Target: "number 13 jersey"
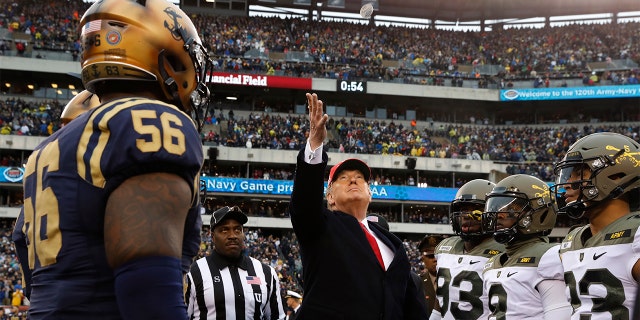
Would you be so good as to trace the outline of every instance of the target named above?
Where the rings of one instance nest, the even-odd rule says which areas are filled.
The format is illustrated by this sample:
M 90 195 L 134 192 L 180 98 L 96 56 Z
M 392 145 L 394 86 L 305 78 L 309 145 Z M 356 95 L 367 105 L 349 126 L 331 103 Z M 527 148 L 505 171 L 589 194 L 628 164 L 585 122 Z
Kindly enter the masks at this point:
M 640 213 L 633 212 L 618 219 L 603 229 L 597 235 L 592 235 L 589 225 L 574 229 L 566 236 L 561 245 L 560 254 L 565 273 L 564 277 L 568 288 L 568 298 L 574 310 L 572 319 L 576 320 L 588 318 L 592 320 L 623 320 L 630 319 L 633 311 L 638 284 L 632 276 L 632 269 L 634 265 L 640 258 Z

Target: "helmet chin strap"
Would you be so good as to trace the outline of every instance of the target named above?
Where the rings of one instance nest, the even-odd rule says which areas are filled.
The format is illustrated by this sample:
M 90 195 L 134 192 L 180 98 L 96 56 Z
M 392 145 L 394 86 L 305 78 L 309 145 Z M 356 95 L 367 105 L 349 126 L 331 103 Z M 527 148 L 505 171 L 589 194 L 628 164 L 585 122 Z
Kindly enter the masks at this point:
M 159 52 L 158 58 L 158 68 L 160 73 L 162 77 L 162 82 L 165 87 L 165 90 L 171 94 L 173 103 L 174 104 L 183 110 L 186 110 L 186 106 L 183 106 L 178 93 L 178 85 L 175 80 L 168 74 L 165 68 L 165 51 L 164 49 Z
M 494 232 L 493 236 L 495 241 L 502 244 L 506 244 L 509 243 L 514 240 L 517 234 L 515 227 L 518 225 L 514 224 L 515 225 L 508 229 L 501 230 Z
M 519 227 L 519 220 L 526 215 L 522 211 L 518 216 L 517 221 L 510 227 L 505 229 L 497 230 L 493 232 L 493 236 L 495 241 L 502 244 L 506 244 L 510 243 L 515 239 L 518 234 L 517 228 Z M 497 229 L 497 218 L 495 225 Z
M 582 192 L 580 192 L 578 197 L 575 201 L 566 204 L 563 208 L 558 210 L 560 214 L 565 214 L 573 219 L 579 219 L 583 217 L 586 209 L 586 205 L 582 200 L 584 196 Z

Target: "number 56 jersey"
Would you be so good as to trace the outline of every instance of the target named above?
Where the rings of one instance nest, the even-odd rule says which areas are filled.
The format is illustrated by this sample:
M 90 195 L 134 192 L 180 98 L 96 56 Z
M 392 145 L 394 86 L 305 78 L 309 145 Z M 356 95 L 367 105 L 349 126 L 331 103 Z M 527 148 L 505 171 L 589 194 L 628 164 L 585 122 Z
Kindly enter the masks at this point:
M 30 313 L 34 318 L 79 319 L 97 318 L 104 319 L 116 319 L 120 317 L 115 297 L 113 272 L 107 263 L 104 242 L 104 217 L 106 204 L 112 191 L 129 177 L 154 172 L 172 173 L 180 176 L 192 187 L 193 207 L 197 207 L 199 172 L 204 160 L 200 136 L 191 118 L 173 105 L 154 100 L 135 98 L 127 98 L 109 102 L 81 115 L 49 137 L 34 150 L 28 160 L 24 177 L 23 234 L 27 242 L 28 261 L 20 261 L 22 266 L 32 270 L 32 284 Z M 188 219 L 195 224 L 199 219 Z M 185 230 L 190 230 L 192 226 L 185 226 Z
M 561 245 L 560 254 L 564 270 L 564 275 L 568 290 L 568 298 L 574 310 L 571 319 L 612 320 L 620 320 L 631 319 L 633 311 L 638 285 L 632 275 L 632 269 L 634 265 L 640 258 L 640 213 L 634 212 L 619 218 L 596 234 L 592 235 L 589 225 L 574 229 L 566 236 Z

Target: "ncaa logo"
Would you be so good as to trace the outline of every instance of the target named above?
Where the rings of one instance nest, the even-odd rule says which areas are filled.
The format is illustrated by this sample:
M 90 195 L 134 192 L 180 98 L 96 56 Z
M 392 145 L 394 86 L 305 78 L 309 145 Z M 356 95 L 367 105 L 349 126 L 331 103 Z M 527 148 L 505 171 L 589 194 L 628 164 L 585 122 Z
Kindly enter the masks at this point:
M 122 40 L 121 35 L 118 31 L 112 30 L 113 31 L 109 31 L 106 35 L 106 38 L 107 42 L 111 45 L 116 45 Z

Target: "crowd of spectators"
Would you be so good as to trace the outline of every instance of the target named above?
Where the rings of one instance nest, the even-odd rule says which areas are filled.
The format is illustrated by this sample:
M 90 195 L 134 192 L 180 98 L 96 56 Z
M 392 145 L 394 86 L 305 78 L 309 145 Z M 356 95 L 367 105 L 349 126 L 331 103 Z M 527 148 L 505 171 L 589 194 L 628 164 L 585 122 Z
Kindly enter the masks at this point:
M 12 319 L 21 320 L 26 319 L 25 302 L 22 281 L 22 275 L 13 244 L 11 240 L 11 235 L 13 228 L 14 219 L 0 219 L 0 310 L 0 319 Z
M 56 100 L 27 101 L 17 98 L 9 97 L 0 101 L 0 134 L 7 135 L 13 134 L 18 135 L 43 136 L 49 136 L 61 127 L 60 115 L 65 105 Z
M 553 181 L 553 163 L 561 159 L 569 145 L 581 137 L 594 132 L 609 131 L 624 134 L 638 141 L 640 128 L 637 123 L 595 124 L 569 124 L 544 127 L 538 126 L 501 126 L 457 124 L 453 123 L 435 127 L 424 122 L 416 122 L 408 125 L 390 120 L 359 118 L 331 118 L 327 125 L 329 131 L 327 147 L 329 151 L 349 153 L 374 154 L 385 156 L 400 156 L 484 160 L 510 164 L 506 173 L 512 174 L 521 173 L 534 175 L 546 181 Z M 289 114 L 252 113 L 247 116 L 225 116 L 221 110 L 210 118 L 202 134 L 203 142 L 231 147 L 284 150 L 299 150 L 305 142 L 308 131 L 308 122 L 306 116 Z M 27 101 L 17 98 L 0 99 L 0 134 L 47 136 L 60 128 L 59 116 L 64 106 L 55 100 Z M 453 181 L 449 177 L 435 174 L 408 177 L 376 172 L 373 178 L 373 184 L 455 187 L 463 184 L 465 180 Z M 291 180 L 293 169 L 270 168 L 253 168 L 252 178 L 282 179 Z M 204 167 L 208 175 L 223 175 L 245 177 L 246 173 L 236 167 Z M 1 165 L 18 165 L 18 160 L 0 153 Z
M 10 32 L 19 32 L 31 36 L 29 43 L 34 51 L 61 51 L 77 56 L 81 49 L 78 37 L 79 19 L 91 4 L 80 0 L 62 0 L 48 1 L 26 0 L 0 0 L 0 29 L 6 29 Z M 4 50 L 0 49 L 0 54 L 9 48 L 8 39 L 4 39 Z M 13 45 L 24 44 L 24 41 L 16 41 Z
M 247 17 L 194 14 L 192 18 L 205 44 L 213 56 L 218 70 L 278 74 L 300 77 L 357 78 L 388 80 L 402 78 L 402 82 L 447 85 L 441 76 L 452 78 L 451 86 L 460 86 L 462 77 L 483 82 L 479 87 L 487 87 L 487 81 L 502 87 L 508 87 L 511 80 L 534 79 L 541 81 L 540 86 L 548 85 L 549 79 L 584 78 L 587 85 L 592 75 L 586 65 L 593 62 L 608 63 L 627 59 L 636 63 L 640 62 L 640 22 L 590 24 L 578 23 L 558 27 L 534 28 L 514 28 L 463 32 L 411 26 L 374 26 L 362 23 L 312 20 L 294 16 L 284 19 L 273 17 Z M 77 38 L 79 19 L 90 4 L 79 0 L 0 0 L 0 28 L 30 36 L 31 51 L 53 50 L 67 52 L 76 59 L 81 48 Z M 637 69 L 607 73 L 604 78 L 612 83 L 631 84 L 636 81 Z M 305 61 L 288 61 L 284 59 L 268 59 L 270 53 L 286 54 L 300 51 Z M 475 68 L 484 65 L 499 66 L 488 79 Z M 9 39 L 3 39 L 1 53 L 17 45 L 24 46 L 24 40 L 8 43 Z M 461 65 L 472 66 L 471 71 L 459 71 Z M 397 61 L 395 65 L 389 65 L 384 61 Z M 258 54 L 244 58 L 253 52 Z
M 451 124 L 437 128 L 427 125 L 406 125 L 389 120 L 384 120 L 361 118 L 342 118 L 328 121 L 329 139 L 327 146 L 330 150 L 337 152 L 404 156 L 480 160 L 487 160 L 504 163 L 510 163 L 507 174 L 525 173 L 539 177 L 545 181 L 553 181 L 553 163 L 561 159 L 570 145 L 581 137 L 595 132 L 608 131 L 624 134 L 638 141 L 640 128 L 637 123 L 632 124 L 620 123 L 612 125 L 597 124 L 538 126 L 500 126 Z M 299 150 L 305 142 L 308 131 L 306 117 L 301 115 L 287 115 L 251 114 L 247 117 L 226 118 L 220 113 L 221 118 L 214 121 L 219 127 L 216 134 L 211 126 L 208 133 L 204 133 L 204 141 L 230 147 L 295 150 Z M 433 176 L 427 176 L 414 183 L 435 186 L 454 186 L 451 182 L 438 177 L 436 182 Z M 399 181 L 397 176 L 387 176 L 375 175 L 373 182 L 377 184 L 410 184 L 404 180 Z M 268 177 L 290 177 L 292 172 L 280 171 Z M 465 182 L 456 180 L 456 185 Z

